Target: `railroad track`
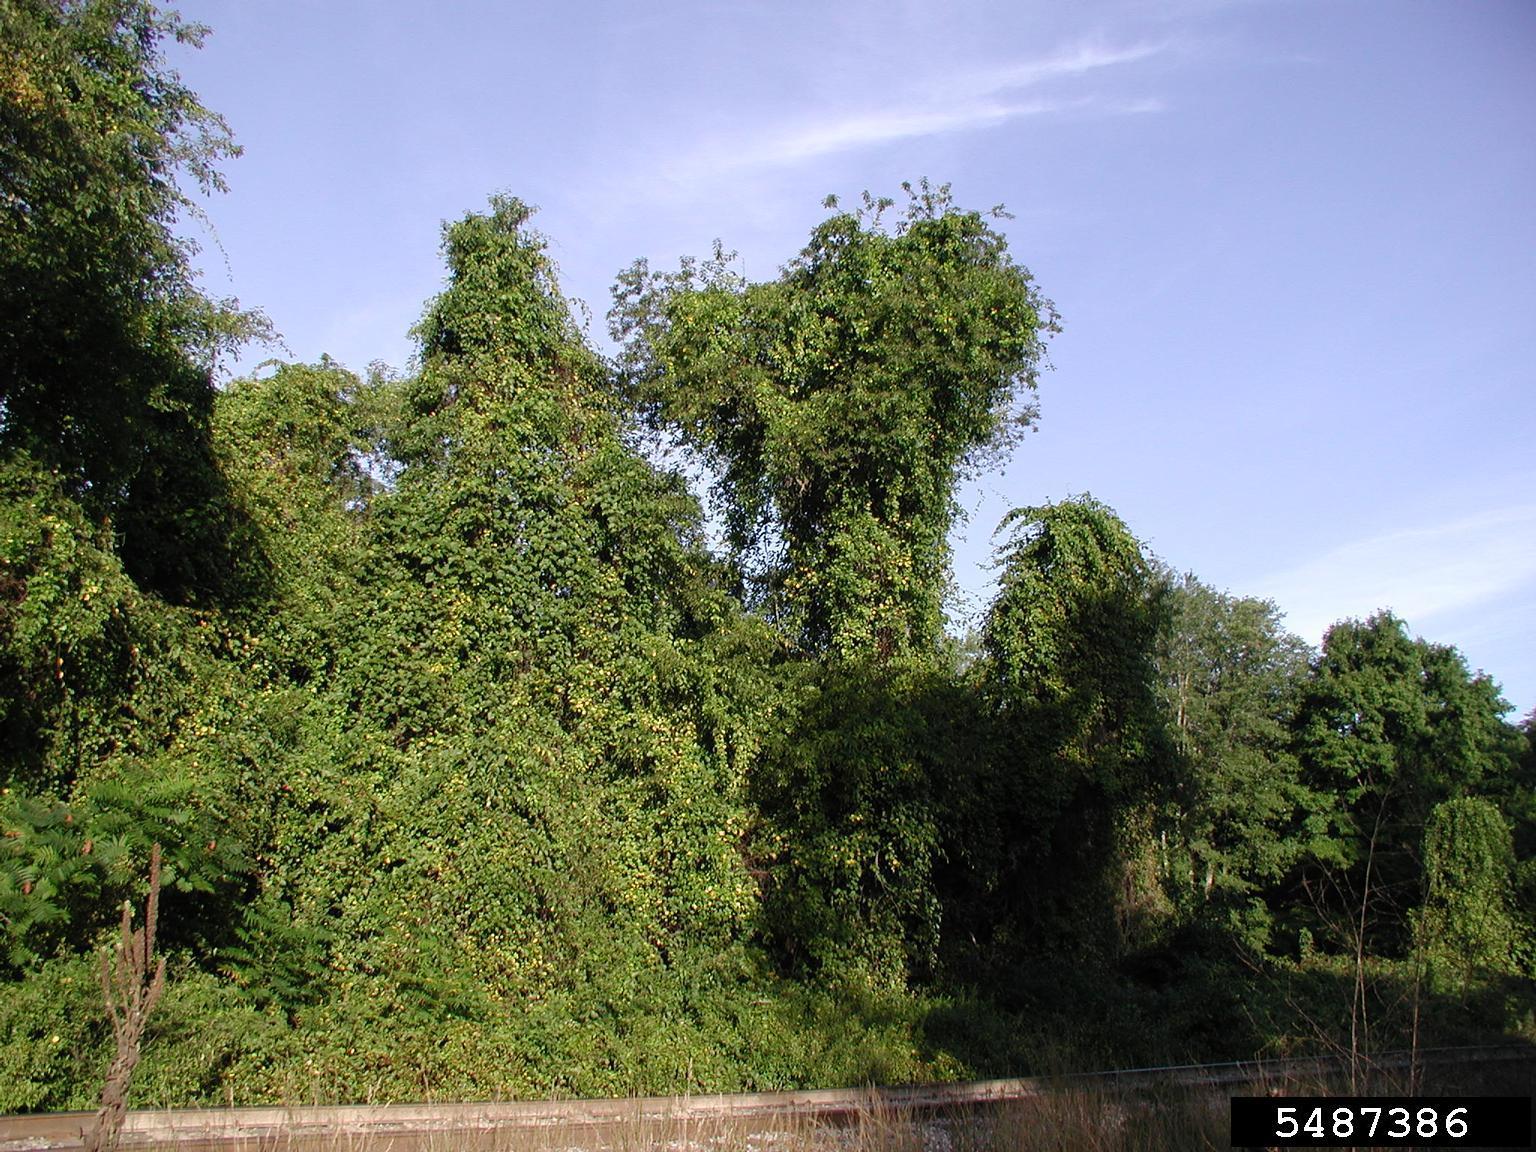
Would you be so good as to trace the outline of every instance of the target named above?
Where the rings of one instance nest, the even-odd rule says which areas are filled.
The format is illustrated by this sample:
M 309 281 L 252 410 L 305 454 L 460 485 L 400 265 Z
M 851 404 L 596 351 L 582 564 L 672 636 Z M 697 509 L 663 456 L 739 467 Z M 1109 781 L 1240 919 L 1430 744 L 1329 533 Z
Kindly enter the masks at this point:
M 989 1080 L 951 1084 L 714 1095 L 476 1103 L 273 1107 L 130 1111 L 122 1133 L 122 1148 L 174 1147 L 183 1150 L 253 1148 L 437 1148 L 449 1137 L 454 1146 L 482 1143 L 499 1135 L 569 1129 L 595 1132 L 619 1126 L 671 1126 L 731 1122 L 819 1121 L 830 1123 L 855 1115 L 909 1116 L 964 1111 L 1068 1091 L 1133 1093 L 1165 1088 L 1211 1089 L 1270 1084 L 1317 1083 L 1340 1070 L 1341 1061 L 1324 1058 L 1237 1062 L 1127 1069 L 1056 1076 Z M 0 1152 L 38 1152 L 79 1148 L 93 1114 L 78 1112 L 0 1117 Z M 1373 1059 L 1372 1068 L 1387 1070 L 1424 1066 L 1536 1063 L 1536 1047 L 1509 1045 L 1423 1050 L 1416 1054 L 1395 1053 Z

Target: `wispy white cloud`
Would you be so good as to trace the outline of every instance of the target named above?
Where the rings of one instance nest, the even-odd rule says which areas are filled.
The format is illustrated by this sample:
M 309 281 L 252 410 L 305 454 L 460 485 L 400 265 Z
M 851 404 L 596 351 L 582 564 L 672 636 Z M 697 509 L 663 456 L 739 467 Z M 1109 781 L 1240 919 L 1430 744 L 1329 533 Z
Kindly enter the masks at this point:
M 1331 624 L 1344 617 L 1363 617 L 1379 609 L 1389 608 L 1417 629 L 1423 621 L 1509 595 L 1525 585 L 1536 583 L 1536 504 L 1486 511 L 1444 523 L 1388 532 L 1342 546 L 1298 566 L 1252 583 L 1251 591 L 1274 600 L 1287 615 L 1288 626 L 1308 640 L 1317 641 Z
M 1012 119 L 1060 110 L 1060 103 L 1052 101 L 1035 101 L 1019 104 L 977 103 L 964 108 L 934 109 L 911 107 L 812 121 L 729 148 L 714 162 L 731 168 L 773 166 L 796 163 L 837 152 L 902 139 L 991 126 Z
M 793 164 L 829 154 L 903 139 L 985 128 L 1020 118 L 1075 111 L 1111 115 L 1133 115 L 1162 111 L 1162 102 L 1150 99 L 1110 101 L 1091 97 L 1071 100 L 1036 100 L 1011 103 L 979 102 L 948 109 L 910 107 L 810 122 L 780 134 L 764 136 L 717 157 L 713 163 L 732 168 L 759 167 Z
M 1166 52 L 1169 46 L 1166 42 L 1148 42 L 1115 48 L 1091 44 L 1081 44 L 1044 58 L 947 76 L 930 88 L 937 94 L 951 98 L 982 97 L 1038 85 L 1054 79 L 1076 76 L 1141 61 Z
M 1025 89 L 1145 60 L 1166 50 L 1167 45 L 1147 43 L 1117 48 L 1078 46 L 1045 58 L 970 72 L 948 74 L 913 86 L 908 92 L 873 108 L 843 108 L 737 133 L 728 139 L 715 139 L 676 159 L 671 175 L 685 179 L 714 171 L 771 168 L 798 164 L 835 153 L 902 140 L 991 127 L 1020 118 L 1072 112 L 1100 115 L 1135 115 L 1162 111 L 1162 101 L 1149 98 L 1113 98 L 1098 94 L 1024 98 Z

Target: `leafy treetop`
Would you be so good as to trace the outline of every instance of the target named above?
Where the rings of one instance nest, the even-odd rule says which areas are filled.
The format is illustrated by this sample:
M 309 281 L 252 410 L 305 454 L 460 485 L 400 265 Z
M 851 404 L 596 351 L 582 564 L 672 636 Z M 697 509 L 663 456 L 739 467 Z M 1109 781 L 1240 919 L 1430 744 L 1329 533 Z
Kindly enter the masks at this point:
M 981 213 L 955 208 L 947 187 L 921 184 L 894 228 L 882 224 L 889 201 L 866 197 L 861 210 L 836 212 L 813 230 L 809 244 L 775 281 L 751 284 L 735 273 L 720 246 L 706 263 L 685 261 L 675 274 L 652 273 L 643 260 L 619 277 L 610 321 L 622 345 L 623 386 L 656 425 L 674 431 L 716 470 L 718 496 L 737 555 L 754 561 L 767 604 L 804 650 L 887 659 L 903 652 L 930 652 L 940 636 L 955 482 L 962 470 L 1005 448 L 1036 413 L 1031 400 L 1047 337 L 1059 329 L 1055 310 L 1008 254 L 1006 240 Z

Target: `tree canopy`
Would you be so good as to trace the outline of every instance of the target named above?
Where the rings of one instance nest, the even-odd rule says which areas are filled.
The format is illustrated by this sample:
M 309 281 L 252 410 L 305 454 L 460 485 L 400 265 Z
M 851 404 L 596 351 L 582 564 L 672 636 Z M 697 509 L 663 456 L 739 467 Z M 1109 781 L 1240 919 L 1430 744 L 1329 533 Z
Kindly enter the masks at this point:
M 0 316 L 0 444 L 58 470 L 69 490 L 97 516 L 112 515 L 126 536 L 124 559 L 137 576 L 182 599 L 213 594 L 229 575 L 224 556 L 231 513 L 216 470 L 209 464 L 210 371 L 218 351 L 263 330 L 261 318 L 199 293 L 188 261 L 194 247 L 176 227 L 195 207 L 182 181 L 208 192 L 223 187 L 219 161 L 238 153 L 225 126 L 165 65 L 162 44 L 168 39 L 197 43 L 205 30 L 162 12 L 146 0 L 6 0 L 0 7 L 0 38 L 6 53 L 0 68 Z M 182 549 L 186 537 L 197 537 L 201 549 Z
M 932 650 L 940 638 L 955 484 L 961 470 L 1005 449 L 1034 416 L 1033 397 L 1047 337 L 1059 329 L 1056 314 L 983 214 L 956 208 L 946 186 L 910 188 L 905 214 L 889 229 L 882 221 L 892 202 L 868 198 L 857 211 L 838 211 L 814 229 L 809 243 L 774 282 L 747 283 L 719 248 L 709 262 L 685 262 L 677 273 L 652 273 L 643 260 L 619 278 L 611 326 L 624 344 L 622 387 L 651 420 L 674 431 L 718 472 L 717 492 L 734 547 L 754 562 L 765 602 L 805 651 L 889 657 Z
M 1404 622 L 1387 611 L 1363 621 L 1344 620 L 1330 629 L 1309 676 L 1294 722 L 1304 781 L 1315 794 L 1315 812 L 1327 822 L 1319 854 L 1347 869 L 1355 893 L 1374 887 L 1383 897 L 1377 904 L 1386 925 L 1400 930 L 1407 910 L 1420 899 L 1422 868 L 1419 847 L 1430 812 L 1443 802 L 1492 790 L 1505 792 L 1515 775 L 1520 749 L 1515 730 L 1502 718 L 1509 709 L 1489 677 L 1472 674 L 1456 649 L 1412 638 Z

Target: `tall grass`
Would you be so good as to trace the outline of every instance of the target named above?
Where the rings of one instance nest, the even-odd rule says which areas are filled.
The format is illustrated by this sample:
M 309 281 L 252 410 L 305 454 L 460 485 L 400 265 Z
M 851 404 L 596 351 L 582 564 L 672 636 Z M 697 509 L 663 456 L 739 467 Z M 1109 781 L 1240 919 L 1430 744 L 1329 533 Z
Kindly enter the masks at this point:
M 568 1121 L 547 1125 L 514 1127 L 470 1122 L 448 1130 L 421 1132 L 305 1133 L 296 1129 L 278 1135 L 216 1145 L 223 1152 L 468 1152 L 637 1152 L 661 1149 L 671 1152 L 1006 1152 L 1141 1152 L 1226 1148 L 1228 1127 L 1226 1097 L 1220 1094 L 1138 1094 L 1066 1089 L 1031 1099 L 960 1111 L 922 1113 L 895 1107 L 873 1092 L 855 1109 L 832 1116 L 779 1115 L 738 1117 L 677 1115 L 661 1118 L 639 1114 L 599 1123 Z M 178 1146 L 183 1151 L 216 1147 L 202 1141 Z
M 241 1141 L 214 1141 L 205 1134 L 176 1146 L 182 1151 L 217 1148 L 221 1152 L 579 1152 L 873 1152 L 1195 1152 L 1229 1148 L 1229 1098 L 1234 1095 L 1349 1095 L 1349 1071 L 1301 1073 L 1293 1070 L 1240 1086 L 1151 1087 L 1131 1084 L 1084 1083 L 1067 1076 L 1055 1077 L 1038 1094 L 1015 1100 L 942 1110 L 914 1108 L 872 1088 L 847 1109 L 829 1114 L 778 1113 L 736 1116 L 690 1112 L 688 1099 L 679 1096 L 670 1112 L 658 1112 L 656 1100 L 636 1100 L 601 1120 L 562 1118 L 513 1124 L 490 1110 L 430 1131 L 397 1129 L 341 1132 L 301 1128 L 299 1109 L 290 1128 Z M 1380 1094 L 1448 1096 L 1489 1094 L 1527 1096 L 1536 1094 L 1536 1059 L 1515 1062 L 1371 1067 L 1367 1091 Z M 128 1133 L 124 1148 L 155 1147 Z

